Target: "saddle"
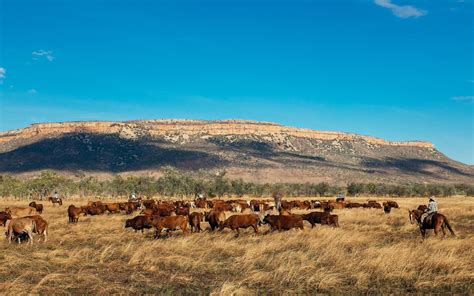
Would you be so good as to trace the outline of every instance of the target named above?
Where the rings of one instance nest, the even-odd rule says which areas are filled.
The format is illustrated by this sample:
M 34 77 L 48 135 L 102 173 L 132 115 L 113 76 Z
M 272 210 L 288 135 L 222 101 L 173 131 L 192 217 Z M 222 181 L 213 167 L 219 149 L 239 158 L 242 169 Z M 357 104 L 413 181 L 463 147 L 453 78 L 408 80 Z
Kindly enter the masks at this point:
M 427 225 L 431 224 L 431 220 L 434 214 L 435 214 L 434 212 L 432 213 L 426 214 L 426 215 L 423 221 L 424 223 L 425 224 L 429 224 Z

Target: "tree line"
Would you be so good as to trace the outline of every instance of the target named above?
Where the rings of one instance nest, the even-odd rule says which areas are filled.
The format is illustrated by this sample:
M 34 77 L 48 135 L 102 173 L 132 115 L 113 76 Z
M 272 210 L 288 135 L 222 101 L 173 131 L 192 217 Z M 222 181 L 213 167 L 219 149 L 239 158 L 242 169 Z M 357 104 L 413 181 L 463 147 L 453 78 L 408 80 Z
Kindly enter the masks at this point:
M 52 171 L 46 171 L 35 177 L 24 180 L 8 175 L 0 175 L 0 196 L 19 199 L 46 199 L 56 191 L 63 197 L 98 198 L 126 198 L 134 191 L 139 197 L 150 198 L 154 196 L 175 197 L 181 198 L 197 196 L 201 194 L 208 198 L 241 197 L 245 195 L 256 197 L 271 197 L 276 191 L 288 197 L 331 197 L 341 193 L 351 196 L 385 196 L 400 197 L 423 196 L 446 196 L 461 195 L 474 196 L 474 184 L 420 184 L 414 183 L 398 185 L 390 184 L 362 183 L 350 183 L 345 186 L 331 185 L 325 182 L 317 183 L 270 183 L 260 184 L 227 178 L 224 172 L 211 177 L 203 178 L 196 178 L 172 168 L 165 168 L 162 176 L 158 178 L 146 176 L 133 176 L 125 177 L 117 176 L 109 180 L 99 180 L 95 177 L 85 176 L 78 179 L 67 178 Z

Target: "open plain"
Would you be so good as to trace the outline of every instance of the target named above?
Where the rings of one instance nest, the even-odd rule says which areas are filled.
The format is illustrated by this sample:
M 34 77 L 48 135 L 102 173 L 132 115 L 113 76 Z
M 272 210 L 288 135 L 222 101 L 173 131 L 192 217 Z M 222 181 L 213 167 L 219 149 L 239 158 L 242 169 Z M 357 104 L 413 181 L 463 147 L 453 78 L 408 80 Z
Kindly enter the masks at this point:
M 153 239 L 153 230 L 146 230 L 144 234 L 124 228 L 124 221 L 136 215 L 117 214 L 80 217 L 78 224 L 69 224 L 66 211 L 69 204 L 82 205 L 87 201 L 67 201 L 60 208 L 44 201 L 45 209 L 42 216 L 49 222 L 48 242 L 38 242 L 35 236 L 34 245 L 9 243 L 3 236 L 5 228 L 1 225 L 0 254 L 0 295 L 40 294 L 152 294 L 157 293 L 180 294 L 291 294 L 295 293 L 360 294 L 453 293 L 474 294 L 474 224 L 474 199 L 467 197 L 438 198 L 439 211 L 447 216 L 457 236 L 447 234 L 446 238 L 436 237 L 430 231 L 427 239 L 423 241 L 417 226 L 410 224 L 407 211 L 427 202 L 426 198 L 396 198 L 401 209 L 394 209 L 387 215 L 380 209 L 343 209 L 334 211 L 339 217 L 340 228 L 319 225 L 312 229 L 309 223 L 305 222 L 305 229 L 269 233 L 268 225 L 260 227 L 258 236 L 249 228 L 237 237 L 228 229 L 211 233 L 206 224 L 203 232 L 184 235 L 178 231 L 165 238 Z M 27 205 L 28 201 L 15 201 L 1 200 L 0 211 L 8 206 Z M 356 197 L 352 201 L 367 201 L 366 197 Z

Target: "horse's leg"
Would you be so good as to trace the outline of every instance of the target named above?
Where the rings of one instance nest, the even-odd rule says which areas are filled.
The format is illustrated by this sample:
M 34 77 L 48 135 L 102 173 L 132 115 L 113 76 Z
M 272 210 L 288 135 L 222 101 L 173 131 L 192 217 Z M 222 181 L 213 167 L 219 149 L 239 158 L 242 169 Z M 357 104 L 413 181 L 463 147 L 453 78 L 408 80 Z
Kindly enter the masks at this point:
M 426 231 L 422 228 L 420 228 L 420 231 L 423 239 L 425 239 Z
M 441 226 L 441 229 L 443 234 L 443 238 L 445 238 L 446 232 L 445 231 L 445 227 L 444 222 Z

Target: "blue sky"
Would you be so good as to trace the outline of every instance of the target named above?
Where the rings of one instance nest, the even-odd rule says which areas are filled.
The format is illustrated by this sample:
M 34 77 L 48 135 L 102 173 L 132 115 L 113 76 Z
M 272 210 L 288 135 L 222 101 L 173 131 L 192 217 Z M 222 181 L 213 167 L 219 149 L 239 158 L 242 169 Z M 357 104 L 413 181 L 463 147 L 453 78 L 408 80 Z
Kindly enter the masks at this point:
M 474 149 L 473 0 L 390 0 L 252 1 L 248 0 L 182 1 L 48 1 L 0 0 L 0 131 L 20 128 L 32 123 L 78 120 L 118 120 L 166 118 L 221 119 L 233 118 L 271 121 L 292 126 L 324 130 L 338 130 L 375 136 L 391 140 L 428 140 L 449 157 L 470 164 L 474 164 Z

